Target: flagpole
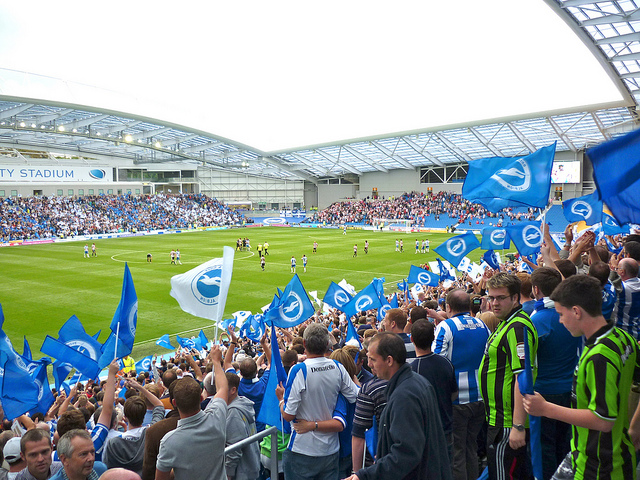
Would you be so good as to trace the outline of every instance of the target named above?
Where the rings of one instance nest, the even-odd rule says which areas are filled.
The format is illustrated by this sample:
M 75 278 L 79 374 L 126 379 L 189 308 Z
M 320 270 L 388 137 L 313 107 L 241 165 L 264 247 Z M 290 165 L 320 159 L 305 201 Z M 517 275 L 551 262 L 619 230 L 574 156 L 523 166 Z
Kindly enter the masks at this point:
M 119 334 L 120 322 L 118 322 L 117 325 L 115 341 L 114 358 L 115 361 L 117 358 L 117 354 L 118 340 Z

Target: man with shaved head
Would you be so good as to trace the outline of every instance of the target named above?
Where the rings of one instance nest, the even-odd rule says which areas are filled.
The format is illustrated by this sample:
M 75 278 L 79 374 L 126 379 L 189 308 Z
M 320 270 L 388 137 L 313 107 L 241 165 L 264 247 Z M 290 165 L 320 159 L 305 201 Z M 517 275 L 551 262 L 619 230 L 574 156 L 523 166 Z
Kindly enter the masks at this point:
M 483 322 L 470 315 L 471 301 L 470 295 L 464 290 L 456 288 L 446 295 L 445 311 L 448 318 L 438 324 L 433 345 L 433 352 L 447 357 L 454 366 L 456 379 L 458 386 L 458 396 L 453 402 L 453 431 L 452 466 L 453 478 L 463 480 L 478 478 L 477 438 L 484 422 L 485 413 L 483 402 L 478 389 L 478 371 L 490 331 Z
M 638 274 L 639 268 L 638 263 L 634 258 L 625 257 L 617 263 L 616 270 L 621 280 L 621 284 L 613 283 L 616 289 L 617 295 L 611 318 L 615 321 L 616 326 L 630 333 L 637 341 L 640 340 L 640 279 L 638 279 Z

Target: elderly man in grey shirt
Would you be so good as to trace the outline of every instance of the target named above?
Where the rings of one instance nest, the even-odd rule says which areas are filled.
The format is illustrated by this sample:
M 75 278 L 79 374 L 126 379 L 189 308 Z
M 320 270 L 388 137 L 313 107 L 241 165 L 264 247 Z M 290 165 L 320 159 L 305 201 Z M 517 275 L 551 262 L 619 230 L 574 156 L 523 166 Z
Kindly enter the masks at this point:
M 177 428 L 165 435 L 161 441 L 156 467 L 156 480 L 171 480 L 171 471 L 173 471 L 175 480 L 226 480 L 224 451 L 226 438 L 226 428 L 228 383 L 222 368 L 222 355 L 218 346 L 213 346 L 208 357 L 213 363 L 213 369 L 217 392 L 213 399 L 209 402 L 204 411 L 200 409 L 201 388 L 198 382 L 189 376 L 176 381 L 173 402 L 180 415 Z

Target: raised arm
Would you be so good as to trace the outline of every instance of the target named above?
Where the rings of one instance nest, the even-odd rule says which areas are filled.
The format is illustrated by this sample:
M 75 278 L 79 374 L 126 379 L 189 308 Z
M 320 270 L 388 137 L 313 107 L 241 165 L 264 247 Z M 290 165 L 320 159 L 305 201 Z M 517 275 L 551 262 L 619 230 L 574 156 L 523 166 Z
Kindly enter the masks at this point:
M 212 363 L 216 390 L 216 394 L 213 398 L 220 398 L 227 402 L 228 402 L 228 383 L 223 369 L 221 364 L 222 360 L 222 354 L 219 346 L 214 344 L 208 356 L 208 357 Z
M 114 359 L 109 366 L 107 381 L 105 385 L 103 405 L 101 413 L 97 423 L 107 426 L 107 428 L 111 429 L 111 419 L 114 407 L 115 393 L 115 381 L 116 375 L 120 368 Z
M 233 332 L 233 327 L 229 326 L 228 329 L 229 339 L 230 337 L 229 347 L 226 352 L 224 359 L 224 371 L 228 370 L 232 368 L 233 355 L 237 344 L 237 338 L 234 331 Z M 211 356 L 211 351 L 209 356 Z

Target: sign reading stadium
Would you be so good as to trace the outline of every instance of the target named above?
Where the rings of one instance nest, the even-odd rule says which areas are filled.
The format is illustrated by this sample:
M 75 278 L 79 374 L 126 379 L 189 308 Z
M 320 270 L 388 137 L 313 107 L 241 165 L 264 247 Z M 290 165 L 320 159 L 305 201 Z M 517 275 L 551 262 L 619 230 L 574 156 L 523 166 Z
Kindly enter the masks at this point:
M 57 166 L 32 166 L 6 165 L 0 164 L 0 182 L 54 182 L 58 183 L 79 182 L 104 183 L 113 182 L 113 169 L 109 167 L 102 168 L 82 167 L 78 166 L 68 167 L 56 165 Z

